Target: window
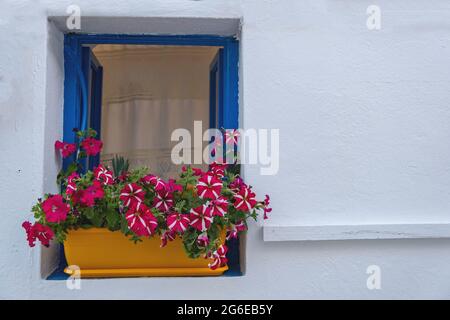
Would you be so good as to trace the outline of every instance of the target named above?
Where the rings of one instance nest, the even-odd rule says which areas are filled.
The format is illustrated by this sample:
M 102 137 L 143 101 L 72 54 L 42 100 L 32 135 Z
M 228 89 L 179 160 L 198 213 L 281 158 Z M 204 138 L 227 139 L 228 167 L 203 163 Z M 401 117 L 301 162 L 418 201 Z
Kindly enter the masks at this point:
M 67 34 L 64 41 L 65 76 L 64 89 L 64 141 L 74 142 L 76 138 L 74 128 L 94 128 L 100 135 L 105 144 L 104 151 L 99 157 L 89 158 L 85 166 L 91 169 L 100 162 L 109 162 L 113 154 L 122 154 L 129 158 L 131 166 L 144 164 L 157 169 L 152 171 L 166 178 L 170 177 L 172 169 L 167 169 L 167 156 L 164 161 L 153 160 L 155 155 L 162 156 L 153 147 L 162 146 L 161 150 L 170 147 L 162 142 L 170 141 L 171 126 L 180 127 L 179 123 L 186 123 L 198 116 L 203 117 L 211 128 L 238 128 L 238 41 L 232 37 L 200 36 L 156 36 Z M 183 57 L 190 50 L 195 53 L 200 53 L 207 57 L 205 85 L 206 91 L 204 108 L 199 104 L 187 109 L 188 113 L 175 108 L 193 97 L 185 95 L 174 103 L 174 96 L 166 93 L 177 89 L 170 87 L 170 80 L 162 90 L 164 94 L 159 96 L 155 88 L 161 75 L 170 76 L 170 72 L 180 75 L 180 61 L 167 61 L 167 52 Z M 229 274 L 240 274 L 239 257 L 239 241 L 233 241 L 229 246 Z M 148 61 L 143 61 L 143 65 L 160 74 L 145 77 L 145 71 L 136 68 L 136 56 L 145 57 L 145 54 L 157 56 L 159 71 Z M 151 143 L 133 140 L 136 132 L 145 132 L 145 136 L 159 136 Z M 126 132 L 126 136 L 119 139 L 115 133 Z M 152 87 L 151 93 L 157 96 L 145 96 L 149 93 L 148 86 Z M 182 82 L 172 81 L 173 85 L 179 87 Z M 69 158 L 62 165 L 66 166 L 73 160 Z M 62 253 L 61 268 L 65 263 Z M 195 95 L 195 89 L 186 90 Z M 154 125 L 145 126 L 146 120 Z M 122 57 L 118 63 L 116 57 Z M 140 148 L 144 145 L 150 148 Z

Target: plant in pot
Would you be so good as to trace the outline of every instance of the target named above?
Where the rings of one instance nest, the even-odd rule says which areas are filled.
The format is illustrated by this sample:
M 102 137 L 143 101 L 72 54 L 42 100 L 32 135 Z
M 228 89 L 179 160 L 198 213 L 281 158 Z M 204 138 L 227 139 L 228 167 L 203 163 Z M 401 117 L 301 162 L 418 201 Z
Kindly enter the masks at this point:
M 56 141 L 55 146 L 64 158 L 71 157 L 75 160 L 58 174 L 58 180 L 62 191 L 58 194 L 45 194 L 32 208 L 36 222 L 23 222 L 29 244 L 32 248 L 37 240 L 47 247 L 52 239 L 64 244 L 66 258 L 69 265 L 79 266 L 82 277 L 138 276 L 215 275 L 222 274 L 227 268 L 227 255 L 226 239 L 234 238 L 247 229 L 247 218 L 257 219 L 259 213 L 263 211 L 265 219 L 270 211 L 268 195 L 263 201 L 257 201 L 251 186 L 244 183 L 236 170 L 238 166 L 213 163 L 206 172 L 196 168 L 184 167 L 177 179 L 164 180 L 157 176 L 149 173 L 146 167 L 129 170 L 128 161 L 117 156 L 112 162 L 112 170 L 101 164 L 92 170 L 81 173 L 87 156 L 95 156 L 101 151 L 102 142 L 96 138 L 96 132 L 90 129 L 85 131 L 77 131 L 78 142 L 73 144 Z M 65 269 L 70 274 L 72 269 Z

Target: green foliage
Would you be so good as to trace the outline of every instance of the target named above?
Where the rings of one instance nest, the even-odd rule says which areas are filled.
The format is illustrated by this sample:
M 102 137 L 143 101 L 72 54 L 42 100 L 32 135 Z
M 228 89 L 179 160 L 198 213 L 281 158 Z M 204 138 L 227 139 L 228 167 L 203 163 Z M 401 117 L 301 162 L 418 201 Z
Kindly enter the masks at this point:
M 125 214 L 128 210 L 120 200 L 120 195 L 127 184 L 136 183 L 145 191 L 145 197 L 143 203 L 150 209 L 158 224 L 154 236 L 164 234 L 168 229 L 166 221 L 167 213 L 162 212 L 153 206 L 156 192 L 153 185 L 141 183 L 142 179 L 149 173 L 147 168 L 143 167 L 130 170 L 128 160 L 122 157 L 116 156 L 112 161 L 112 167 L 114 178 L 112 183 L 101 182 L 101 195 L 92 203 L 86 204 L 80 201 L 80 197 L 97 183 L 93 171 L 88 171 L 72 181 L 77 187 L 73 194 L 67 194 L 68 177 L 80 169 L 79 159 L 86 156 L 78 145 L 78 149 L 75 161 L 59 173 L 57 180 L 61 187 L 61 195 L 70 208 L 69 214 L 65 220 L 59 223 L 49 223 L 42 208 L 42 203 L 51 195 L 44 195 L 32 208 L 35 219 L 40 223 L 51 228 L 57 241 L 62 242 L 66 239 L 67 232 L 71 229 L 106 228 L 112 231 L 121 232 L 133 242 L 138 242 L 144 240 L 129 229 Z M 225 230 L 230 230 L 237 224 L 250 218 L 257 219 L 259 209 L 263 209 L 265 205 L 261 200 L 250 213 L 237 210 L 233 204 L 236 191 L 232 184 L 239 176 L 240 169 L 238 165 L 231 165 L 224 173 L 221 196 L 227 199 L 229 204 L 225 216 L 215 216 L 211 225 L 206 232 L 209 242 L 200 244 L 198 240 L 202 233 L 190 225 L 183 233 L 178 235 L 182 240 L 187 255 L 192 258 L 197 258 L 215 250 L 224 242 L 223 235 Z M 173 204 L 171 211 L 183 214 L 189 214 L 193 208 L 208 204 L 208 200 L 200 198 L 197 193 L 196 187 L 199 178 L 194 170 L 188 165 L 175 182 L 182 190 L 172 192 Z M 88 137 L 94 137 L 98 134 L 94 130 L 90 129 L 84 132 L 78 131 L 77 136 L 80 141 Z
M 116 177 L 120 176 L 125 173 L 128 172 L 129 168 L 129 161 L 123 157 L 122 156 L 118 156 L 116 155 L 112 160 L 112 166 L 113 172 Z

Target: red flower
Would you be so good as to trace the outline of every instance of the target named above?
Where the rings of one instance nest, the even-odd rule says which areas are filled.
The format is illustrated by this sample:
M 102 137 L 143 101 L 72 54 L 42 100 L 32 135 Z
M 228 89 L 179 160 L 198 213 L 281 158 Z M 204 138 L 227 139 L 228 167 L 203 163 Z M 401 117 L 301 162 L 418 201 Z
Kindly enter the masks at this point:
M 252 208 L 253 209 L 257 202 L 255 198 L 255 193 L 253 193 L 249 187 L 241 187 L 241 188 L 238 193 L 234 195 L 235 202 L 234 203 L 234 207 L 238 210 L 245 212 L 249 212 Z
M 268 219 L 267 213 L 270 213 L 272 210 L 272 208 L 269 208 L 270 202 L 270 198 L 267 194 L 265 197 L 263 211 L 264 209 L 264 219 Z
M 228 249 L 227 249 L 226 245 L 221 245 L 217 250 L 213 252 L 211 257 L 213 260 L 213 262 L 208 265 L 210 269 L 214 270 L 227 264 L 227 260 L 226 255 Z
M 213 220 L 213 219 L 210 208 L 205 205 L 203 205 L 196 208 L 191 209 L 190 214 L 190 224 L 195 228 L 200 231 L 206 231 L 210 226 Z
M 166 246 L 168 242 L 169 241 L 173 241 L 176 237 L 176 233 L 168 230 L 167 230 L 163 232 L 160 239 L 161 239 L 161 243 L 160 246 L 161 248 Z
M 149 208 L 143 204 L 142 204 L 128 210 L 125 217 L 127 221 L 129 229 L 133 231 L 137 236 L 149 236 L 153 234 L 158 225 L 157 220 L 151 212 Z
M 103 142 L 94 138 L 90 137 L 86 138 L 81 142 L 81 145 L 85 151 L 88 156 L 94 156 L 98 154 L 101 150 L 103 145 Z
M 122 174 L 117 177 L 117 179 L 121 182 L 123 182 L 127 180 L 129 175 L 129 172 L 123 172 Z
M 75 180 L 79 178 L 79 177 L 78 173 L 74 172 L 67 178 L 67 180 L 66 195 L 69 196 L 73 195 L 76 190 L 77 192 L 77 187 L 75 181 Z
M 191 168 L 193 172 L 193 175 L 198 176 L 200 176 L 204 174 L 204 173 L 201 169 L 197 168 Z M 184 165 L 182 168 L 183 173 L 184 172 L 188 171 L 187 170 L 187 169 Z
M 230 183 L 229 188 L 234 191 L 237 192 L 243 187 L 247 187 L 247 186 L 244 182 L 240 177 L 236 177 L 233 181 L 234 182 Z
M 183 190 L 182 186 L 178 184 L 175 183 L 177 182 L 173 179 L 169 179 L 169 180 L 166 185 L 167 192 L 168 191 L 172 193 L 175 192 L 182 192 Z
M 220 164 L 216 162 L 212 162 L 214 163 L 210 164 L 209 170 L 212 174 L 213 175 L 218 178 L 221 179 L 224 177 L 225 169 L 226 171 L 227 165 L 225 164 Z
M 159 192 L 157 192 L 153 201 L 153 206 L 163 212 L 168 212 L 172 206 L 173 204 L 173 195 L 164 189 L 163 191 Z
M 92 185 L 85 189 L 86 190 L 81 190 L 80 194 L 79 195 L 78 194 L 80 203 L 85 206 L 90 207 L 94 206 L 95 202 L 96 199 L 100 199 L 104 197 L 104 191 L 100 182 L 96 180 L 94 180 Z
M 48 197 L 41 205 L 46 217 L 46 221 L 54 223 L 58 223 L 65 220 L 70 208 L 69 204 L 64 202 L 62 195 L 54 195 Z
M 128 184 L 121 190 L 120 199 L 123 202 L 124 206 L 131 207 L 131 206 L 141 202 L 144 200 L 145 193 L 141 187 L 135 183 L 131 183 L 129 184 Z
M 207 199 L 217 199 L 220 195 L 222 187 L 222 181 L 221 181 L 212 175 L 206 174 L 199 179 L 197 186 L 197 192 L 200 198 Z
M 27 240 L 29 244 L 30 247 L 34 247 L 36 239 L 38 239 L 44 246 L 48 247 L 50 243 L 50 240 L 52 240 L 54 236 L 54 234 L 52 230 L 47 226 L 45 226 L 37 222 L 33 225 L 29 222 L 27 221 L 22 224 L 22 226 L 25 230 L 27 234 Z
M 198 246 L 203 247 L 204 247 L 208 246 L 209 242 L 209 239 L 206 232 L 202 232 L 197 238 L 197 242 Z
M 215 216 L 219 216 L 223 217 L 227 212 L 228 207 L 228 203 L 227 199 L 223 197 L 220 197 L 208 203 L 208 205 L 211 210 L 212 215 Z
M 238 233 L 243 231 L 247 230 L 247 227 L 244 220 L 241 221 L 234 225 L 232 224 L 228 231 L 226 239 L 228 240 L 233 238 L 237 238 Z
M 94 175 L 97 180 L 101 181 L 106 185 L 111 185 L 114 183 L 113 176 L 112 172 L 102 165 L 100 165 L 94 169 Z
M 163 180 L 159 177 L 155 175 L 150 174 L 145 176 L 140 180 L 143 182 L 143 183 L 153 185 L 155 189 L 155 191 L 159 191 L 166 190 L 166 184 L 164 180 Z
M 68 157 L 76 151 L 76 145 L 72 143 L 67 143 L 59 141 L 56 141 L 55 144 L 55 149 L 60 150 L 61 154 L 63 158 L 67 158 Z
M 181 233 L 185 231 L 189 225 L 190 221 L 188 217 L 188 215 L 184 214 L 176 213 L 172 213 L 167 216 L 167 225 L 170 230 L 174 232 L 178 232 Z
M 238 130 L 236 129 L 227 129 L 225 132 L 225 136 L 226 144 L 231 144 L 236 145 L 238 144 L 238 140 L 240 136 L 240 134 Z

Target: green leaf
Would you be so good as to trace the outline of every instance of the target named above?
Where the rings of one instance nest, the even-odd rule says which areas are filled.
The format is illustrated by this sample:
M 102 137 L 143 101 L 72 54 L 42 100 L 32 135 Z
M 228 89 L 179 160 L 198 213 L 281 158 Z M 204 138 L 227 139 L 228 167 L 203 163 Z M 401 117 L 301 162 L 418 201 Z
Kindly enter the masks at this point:
M 106 220 L 108 228 L 112 230 L 116 230 L 120 229 L 120 216 L 118 212 L 116 210 L 112 209 L 108 209 L 106 212 Z

